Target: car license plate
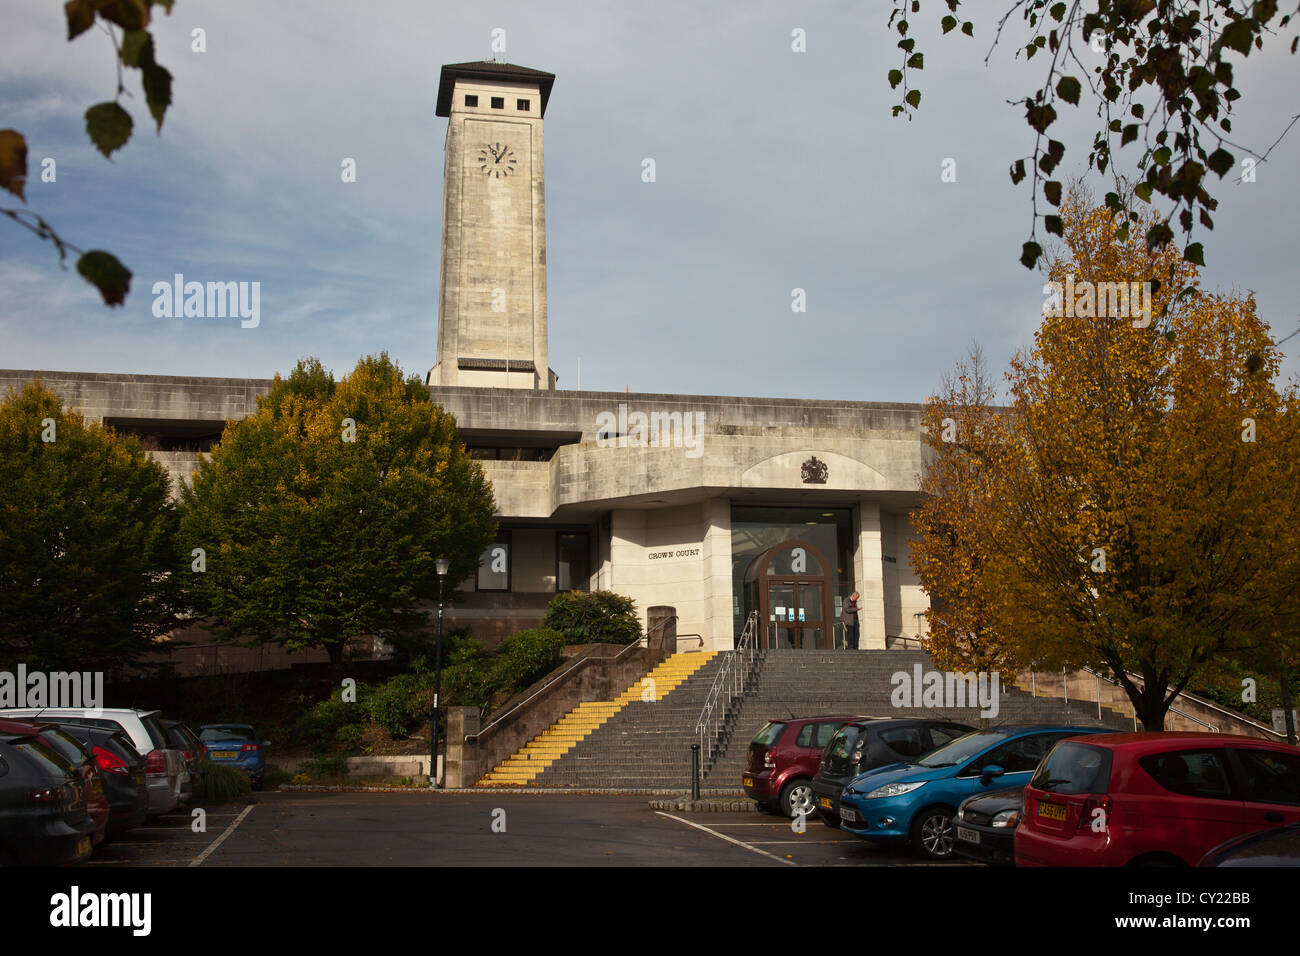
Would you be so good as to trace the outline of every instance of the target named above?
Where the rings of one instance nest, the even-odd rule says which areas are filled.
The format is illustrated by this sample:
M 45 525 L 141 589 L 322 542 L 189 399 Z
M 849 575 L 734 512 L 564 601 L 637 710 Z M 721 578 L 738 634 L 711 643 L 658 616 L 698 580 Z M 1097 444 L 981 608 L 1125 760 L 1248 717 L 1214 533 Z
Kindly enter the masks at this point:
M 980 844 L 980 832 L 959 826 L 956 826 L 956 832 L 957 838 L 964 841 L 976 844 Z
M 77 853 L 78 857 L 87 856 L 91 851 L 91 837 L 84 837 L 79 840 L 77 846 Z
M 819 800 L 821 807 L 828 809 L 833 809 L 833 805 L 831 800 L 827 797 L 821 797 Z
M 754 787 L 754 778 L 750 776 L 744 776 L 742 779 L 743 785 L 746 787 Z
M 92 780 L 91 793 L 97 797 L 102 796 L 103 792 L 103 784 L 102 779 L 96 778 Z
M 237 752 L 233 751 L 212 751 L 209 755 L 211 759 L 223 760 L 228 759 L 237 759 Z
M 1039 803 L 1037 812 L 1038 816 L 1057 821 L 1064 821 L 1066 818 L 1066 807 L 1058 804 L 1043 801 Z
M 857 822 L 857 815 L 855 811 L 847 808 L 841 807 L 839 811 L 839 814 L 842 820 L 849 822 Z

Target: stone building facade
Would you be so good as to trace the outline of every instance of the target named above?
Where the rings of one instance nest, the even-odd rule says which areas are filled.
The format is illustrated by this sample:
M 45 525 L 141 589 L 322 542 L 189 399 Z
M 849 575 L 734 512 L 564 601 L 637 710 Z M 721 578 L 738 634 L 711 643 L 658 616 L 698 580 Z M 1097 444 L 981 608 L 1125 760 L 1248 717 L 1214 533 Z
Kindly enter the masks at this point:
M 845 597 L 860 591 L 861 647 L 878 648 L 918 635 L 928 601 L 908 562 L 923 453 L 920 405 L 561 390 L 548 362 L 542 125 L 554 78 L 550 73 L 486 61 L 443 67 L 436 113 L 448 118 L 437 357 L 427 379 L 432 399 L 454 415 L 470 454 L 479 460 L 496 493 L 500 533 L 446 618 L 491 640 L 539 623 L 547 603 L 561 590 L 605 588 L 633 597 L 642 616 L 655 604 L 677 608 L 679 641 L 709 649 L 731 648 L 751 617 L 761 645 L 811 650 L 845 645 L 839 616 Z M 227 422 L 251 414 L 269 379 L 231 379 L 0 369 L 0 391 L 39 377 L 79 413 L 141 436 L 178 482 L 186 480 Z

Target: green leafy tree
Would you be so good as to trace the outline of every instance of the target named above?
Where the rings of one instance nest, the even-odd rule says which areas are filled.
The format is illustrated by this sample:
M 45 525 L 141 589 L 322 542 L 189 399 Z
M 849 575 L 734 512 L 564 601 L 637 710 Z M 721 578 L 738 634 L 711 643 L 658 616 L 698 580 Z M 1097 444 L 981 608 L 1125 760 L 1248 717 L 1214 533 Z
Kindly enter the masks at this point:
M 637 639 L 641 634 L 635 603 L 632 599 L 610 591 L 570 591 L 557 594 L 548 605 L 543 621 L 544 627 L 560 632 L 573 644 L 604 643 L 627 644 Z
M 1231 141 L 1233 104 L 1243 96 L 1235 84 L 1235 64 L 1294 27 L 1295 10 L 1281 15 L 1278 0 L 1013 0 L 1000 15 L 981 4 L 977 8 L 995 34 L 989 52 L 1006 39 L 1027 62 L 1042 52 L 1042 83 L 1032 94 L 1010 101 L 1023 112 L 1033 138 L 1033 151 L 1013 162 L 1010 172 L 1013 184 L 1031 178 L 1034 213 L 1030 238 L 1022 247 L 1021 262 L 1032 269 L 1044 251 L 1034 238 L 1040 217 L 1047 234 L 1064 234 L 1059 213 L 1039 213 L 1039 194 L 1051 208 L 1062 205 L 1063 183 L 1052 176 L 1066 155 L 1067 145 L 1047 132 L 1058 117 L 1057 105 L 1096 106 L 1098 121 L 1088 160 L 1103 175 L 1115 160 L 1115 149 L 1136 143 L 1139 179 L 1134 193 L 1145 203 L 1157 194 L 1172 203 L 1167 212 L 1151 217 L 1126 209 L 1118 192 L 1107 193 L 1106 204 L 1114 214 L 1126 216 L 1120 240 L 1126 239 L 1128 225 L 1142 225 L 1149 250 L 1162 249 L 1173 240 L 1173 222 L 1190 241 L 1195 222 L 1209 230 L 1218 204 L 1207 189 L 1211 172 L 1221 179 L 1245 158 L 1239 181 L 1253 181 L 1254 163 L 1263 162 L 1300 117 L 1292 116 L 1277 140 L 1261 154 Z M 895 0 L 887 25 L 899 34 L 900 63 L 886 75 L 892 89 L 903 88 L 892 113 L 910 118 L 921 104 L 921 90 L 914 85 L 916 72 L 924 70 L 924 54 L 917 46 L 914 27 L 922 14 L 922 0 Z M 924 0 L 927 11 L 936 14 L 942 33 L 975 36 L 975 23 L 960 16 L 961 0 Z M 1188 261 L 1204 265 L 1201 243 L 1188 241 L 1182 256 Z M 1016 12 L 1024 23 L 1024 33 L 1012 39 Z M 1295 55 L 1300 37 L 1292 35 L 1288 49 Z
M 337 676 L 347 640 L 367 634 L 401 641 L 428 624 L 420 603 L 438 598 L 437 557 L 448 557 L 452 582 L 469 577 L 495 532 L 492 488 L 457 436 L 455 420 L 431 402 L 427 388 L 382 355 L 363 358 L 350 375 L 338 382 L 314 359 L 302 361 L 286 379 L 278 377 L 252 417 L 228 424 L 221 441 L 182 493 L 181 536 L 186 561 L 200 548 L 206 569 L 186 575 L 187 590 L 196 611 L 213 619 L 227 636 L 251 636 L 296 650 L 315 647 L 327 651 Z
M 114 99 L 90 106 L 85 113 L 86 132 L 92 143 L 107 159 L 130 139 L 134 123 L 131 115 L 119 102 L 127 90 L 123 80 L 123 67 L 139 71 L 145 102 L 159 132 L 171 98 L 171 73 L 156 60 L 153 38 L 148 29 L 154 6 L 161 6 L 169 15 L 175 0 L 68 0 L 64 7 L 69 42 L 97 25 L 106 33 L 114 48 L 117 81 Z M 69 251 L 80 253 L 76 268 L 79 274 L 98 289 L 107 306 L 122 305 L 128 292 L 132 273 L 112 254 L 103 250 L 84 251 L 60 236 L 42 216 L 27 208 L 0 208 L 0 213 L 55 245 L 61 265 Z M 28 176 L 26 136 L 15 129 L 1 129 L 0 134 L 0 188 L 9 191 L 26 203 L 25 186 Z
M 0 569 L 0 664 L 6 669 L 19 660 L 36 669 L 112 670 L 152 650 L 155 639 L 176 625 L 174 542 L 176 514 L 170 499 L 170 479 L 164 468 L 149 459 L 135 438 L 121 437 L 64 409 L 58 397 L 40 382 L 32 382 L 0 401 Z

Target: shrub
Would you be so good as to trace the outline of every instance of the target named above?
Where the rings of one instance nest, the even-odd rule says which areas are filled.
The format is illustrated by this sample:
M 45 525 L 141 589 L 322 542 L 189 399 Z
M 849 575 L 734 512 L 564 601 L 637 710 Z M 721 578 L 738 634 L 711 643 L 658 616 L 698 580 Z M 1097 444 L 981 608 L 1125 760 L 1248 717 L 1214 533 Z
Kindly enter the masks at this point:
M 567 643 L 565 635 L 555 630 L 546 627 L 521 631 L 502 641 L 498 651 L 498 658 L 492 670 L 491 683 L 494 688 L 512 694 L 525 688 L 558 666 L 562 660 L 562 648 Z
M 549 602 L 543 622 L 544 627 L 560 632 L 571 644 L 594 643 L 628 644 L 637 639 L 641 633 L 635 602 L 630 598 L 608 591 L 570 591 L 558 594 Z
M 492 663 L 484 653 L 480 652 L 478 656 L 468 656 L 453 664 L 444 666 L 442 678 L 442 693 L 449 706 L 478 707 L 482 713 L 486 711 L 497 691 L 496 677 Z
M 296 730 L 309 744 L 313 752 L 328 751 L 335 742 L 338 731 L 346 725 L 356 723 L 367 711 L 360 709 L 369 696 L 368 687 L 358 684 L 357 703 L 347 703 L 336 697 L 318 702 L 307 709 L 296 723 Z
M 312 779 L 340 777 L 347 775 L 347 767 L 346 758 L 341 756 L 329 756 L 312 758 L 302 762 L 299 767 L 299 775 L 303 774 Z
M 290 774 L 278 767 L 268 766 L 264 772 L 262 783 L 264 789 L 274 789 L 278 786 L 292 782 L 296 782 Z
M 363 738 L 364 725 L 359 723 L 344 725 L 336 731 L 334 738 L 336 744 L 346 749 L 358 749 Z
M 221 804 L 231 802 L 250 794 L 252 789 L 250 781 L 245 774 L 233 768 L 216 764 L 206 760 L 200 760 L 200 771 L 204 778 L 205 802 L 212 804 Z
M 371 720 L 378 724 L 394 736 L 405 737 L 420 725 L 429 708 L 422 703 L 423 691 L 433 684 L 433 676 L 422 673 L 416 674 L 400 674 L 376 688 L 369 698 L 368 711 Z

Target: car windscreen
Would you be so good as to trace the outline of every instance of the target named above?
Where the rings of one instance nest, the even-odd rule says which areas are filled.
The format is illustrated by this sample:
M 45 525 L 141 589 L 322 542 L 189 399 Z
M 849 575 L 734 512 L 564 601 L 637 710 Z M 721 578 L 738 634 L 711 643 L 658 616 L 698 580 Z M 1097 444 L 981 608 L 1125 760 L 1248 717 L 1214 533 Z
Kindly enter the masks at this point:
M 825 753 L 823 769 L 826 774 L 839 776 L 857 773 L 857 761 L 854 756 L 860 756 L 860 741 L 862 737 L 861 729 L 853 725 L 840 728 L 828 745 Z
M 785 723 L 773 721 L 766 724 L 752 740 L 752 744 L 763 746 L 769 746 L 775 743 L 780 737 L 787 725 Z
M 63 730 L 55 726 L 47 726 L 42 730 L 41 739 L 57 751 L 70 763 L 75 766 L 79 766 L 88 760 L 88 754 L 80 742 Z
M 154 747 L 160 749 L 176 749 L 174 743 L 171 742 L 157 715 L 141 716 L 141 721 Z
M 917 762 L 920 766 L 935 768 L 952 766 L 963 763 L 988 748 L 1007 739 L 1009 735 L 1003 732 L 987 731 L 989 732 L 972 732 L 934 751 Z
M 256 739 L 252 728 L 244 727 L 209 727 L 201 730 L 200 739 L 204 741 L 236 740 L 251 741 Z
M 27 757 L 39 767 L 41 771 L 49 775 L 62 777 L 72 773 L 72 764 L 49 745 L 36 736 L 11 740 L 10 747 Z
M 1065 741 L 1058 743 L 1039 766 L 1030 782 L 1034 788 L 1064 794 L 1104 793 L 1108 788 L 1113 753 L 1108 749 L 1075 742 Z

